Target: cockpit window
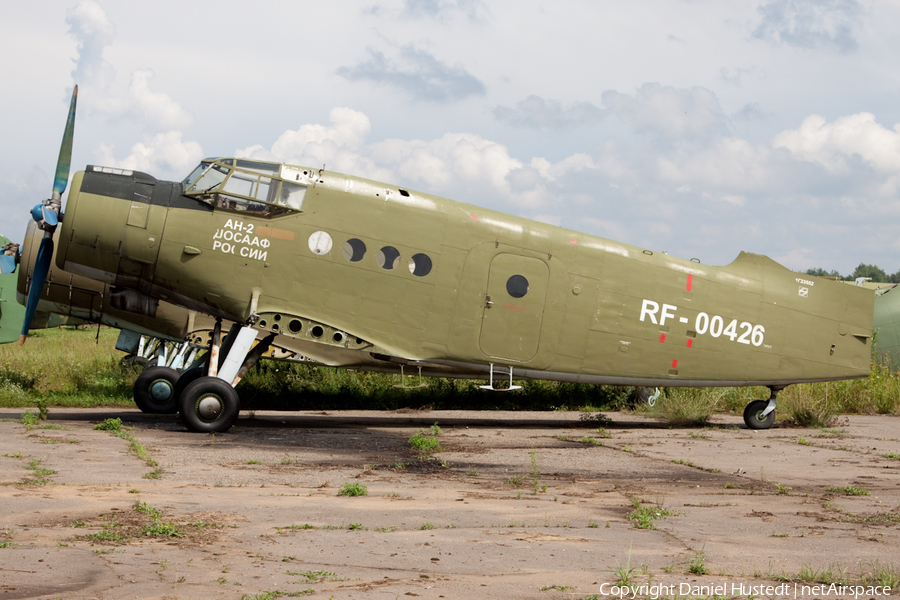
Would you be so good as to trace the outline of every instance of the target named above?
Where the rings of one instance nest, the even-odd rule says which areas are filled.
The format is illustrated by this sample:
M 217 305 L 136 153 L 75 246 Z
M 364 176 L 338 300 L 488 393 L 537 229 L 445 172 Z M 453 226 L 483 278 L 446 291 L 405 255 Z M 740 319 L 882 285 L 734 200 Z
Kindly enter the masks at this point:
M 191 187 L 191 186 L 204 171 L 209 168 L 212 163 L 205 161 L 200 163 L 186 178 L 182 182 L 186 190 Z
M 292 182 L 283 181 L 278 177 L 281 165 L 240 159 L 215 159 L 215 161 L 205 161 L 184 180 L 185 194 L 218 207 L 238 211 L 245 211 L 267 216 L 273 216 L 301 210 L 306 187 Z
M 270 163 L 240 159 L 236 159 L 236 165 L 238 168 L 263 172 L 272 175 L 276 174 L 279 170 L 280 164 Z
M 187 190 L 188 193 L 205 193 L 215 189 L 225 180 L 228 174 L 228 170 L 224 167 L 218 164 L 214 164 L 204 172 Z

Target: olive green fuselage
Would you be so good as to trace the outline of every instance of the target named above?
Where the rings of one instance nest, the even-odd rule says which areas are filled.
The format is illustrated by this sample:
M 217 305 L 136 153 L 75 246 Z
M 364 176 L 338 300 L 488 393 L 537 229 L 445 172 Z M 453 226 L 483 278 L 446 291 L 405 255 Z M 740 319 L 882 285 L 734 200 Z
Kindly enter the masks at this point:
M 764 256 L 743 253 L 726 267 L 714 267 L 425 194 L 341 174 L 309 172 L 301 209 L 263 215 L 250 207 L 183 196 L 184 187 L 138 174 L 87 171 L 77 173 L 72 183 L 57 255 L 57 266 L 134 292 L 138 298 L 151 297 L 240 322 L 259 314 L 255 327 L 321 347 L 332 363 L 386 370 L 395 362 L 417 364 L 434 374 L 484 376 L 494 364 L 514 368 L 515 376 L 601 383 L 678 386 L 772 385 L 867 376 L 871 356 L 872 292 L 790 271 Z

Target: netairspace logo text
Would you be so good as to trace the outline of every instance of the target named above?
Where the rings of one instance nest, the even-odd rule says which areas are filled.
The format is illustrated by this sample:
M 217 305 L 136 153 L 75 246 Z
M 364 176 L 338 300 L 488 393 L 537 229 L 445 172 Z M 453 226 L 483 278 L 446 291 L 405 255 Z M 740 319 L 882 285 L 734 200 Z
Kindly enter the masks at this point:
M 654 600 L 667 596 L 685 596 L 698 597 L 721 596 L 740 596 L 753 597 L 764 596 L 770 598 L 795 598 L 807 596 L 842 598 L 871 598 L 890 595 L 892 588 L 885 586 L 849 586 L 834 584 L 809 585 L 794 583 L 784 583 L 776 586 L 770 585 L 750 585 L 742 583 L 727 583 L 712 585 L 694 585 L 687 583 L 665 585 L 661 584 L 634 586 L 621 586 L 605 583 L 600 586 L 600 594 L 625 599 L 635 600 L 639 597 Z

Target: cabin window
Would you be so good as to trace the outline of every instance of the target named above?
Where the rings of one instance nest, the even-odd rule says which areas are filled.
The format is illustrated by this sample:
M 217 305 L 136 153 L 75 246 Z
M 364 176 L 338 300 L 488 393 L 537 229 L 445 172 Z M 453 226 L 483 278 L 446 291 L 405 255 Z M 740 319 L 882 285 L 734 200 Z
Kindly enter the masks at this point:
M 358 262 L 362 260 L 366 252 L 366 244 L 359 239 L 353 238 L 343 244 L 342 251 L 343 257 L 350 262 Z
M 432 269 L 432 260 L 426 254 L 418 253 L 413 255 L 408 264 L 409 269 L 412 274 L 418 277 L 424 277 L 430 273 Z
M 524 276 L 516 274 L 509 278 L 506 285 L 507 292 L 514 298 L 522 298 L 527 294 L 529 287 L 528 281 Z
M 285 181 L 282 184 L 278 204 L 296 210 L 300 210 L 305 196 L 306 187 L 301 185 Z
M 377 256 L 377 262 L 380 267 L 386 270 L 392 270 L 399 265 L 400 258 L 400 254 L 398 250 L 391 246 L 384 246 L 379 252 Z

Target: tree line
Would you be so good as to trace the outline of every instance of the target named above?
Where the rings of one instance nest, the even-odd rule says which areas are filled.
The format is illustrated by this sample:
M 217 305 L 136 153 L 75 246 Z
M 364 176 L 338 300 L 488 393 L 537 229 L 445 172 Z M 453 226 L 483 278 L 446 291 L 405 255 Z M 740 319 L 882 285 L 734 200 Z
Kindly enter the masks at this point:
M 819 268 L 813 268 L 809 269 L 804 273 L 815 276 L 837 278 L 846 281 L 854 281 L 860 277 L 870 278 L 872 282 L 889 283 L 900 283 L 900 270 L 893 274 L 889 275 L 882 269 L 875 265 L 871 265 L 860 263 L 856 268 L 852 274 L 843 276 L 835 270 L 829 271 Z

